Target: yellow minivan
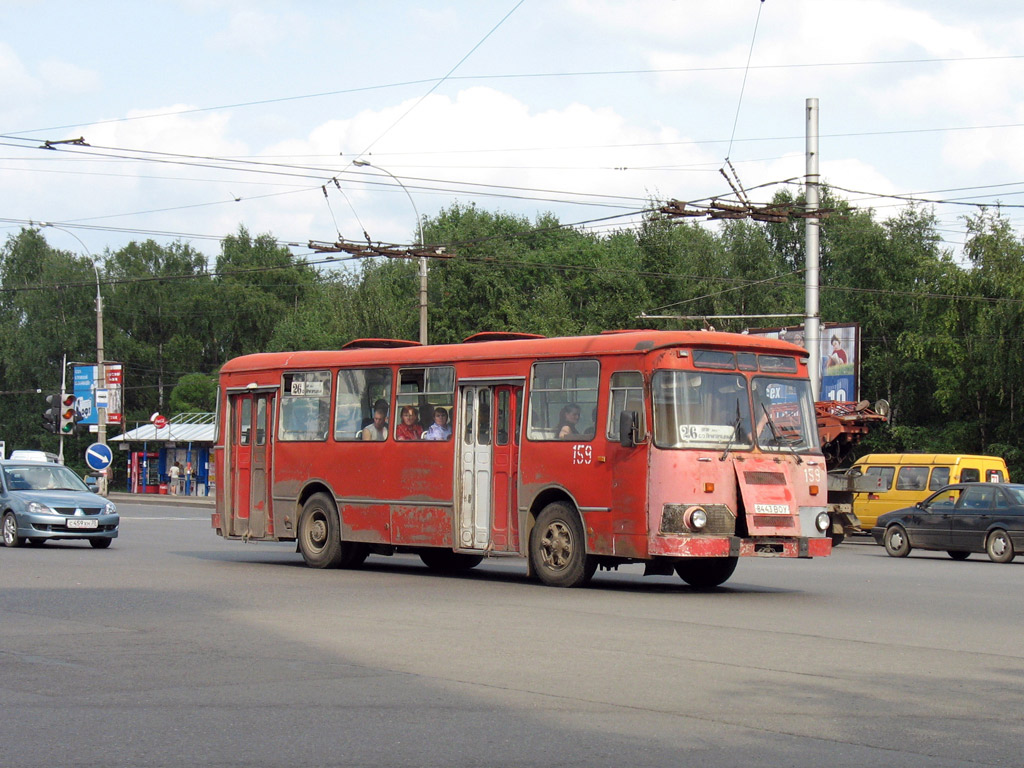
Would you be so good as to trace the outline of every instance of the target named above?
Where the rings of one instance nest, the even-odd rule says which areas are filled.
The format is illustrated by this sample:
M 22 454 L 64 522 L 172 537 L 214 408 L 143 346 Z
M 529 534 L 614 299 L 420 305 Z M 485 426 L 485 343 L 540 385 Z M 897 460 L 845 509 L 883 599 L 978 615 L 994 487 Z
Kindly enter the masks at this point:
M 975 482 L 1009 482 L 1008 469 L 1003 459 L 995 456 L 940 454 L 869 454 L 859 459 L 848 472 L 876 479 L 877 487 L 870 491 L 854 493 L 854 512 L 859 520 L 861 529 L 868 532 L 874 527 L 879 516 L 887 512 L 911 506 L 928 497 L 932 492 L 952 483 Z

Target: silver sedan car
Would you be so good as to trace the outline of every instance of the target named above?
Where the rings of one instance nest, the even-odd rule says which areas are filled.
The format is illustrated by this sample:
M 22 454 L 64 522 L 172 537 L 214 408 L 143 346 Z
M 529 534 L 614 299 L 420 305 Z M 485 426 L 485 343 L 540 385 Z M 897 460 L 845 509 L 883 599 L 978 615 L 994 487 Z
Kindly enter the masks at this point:
M 85 539 L 95 548 L 107 548 L 118 535 L 119 519 L 114 503 L 89 490 L 85 484 L 72 470 L 56 463 L 20 461 L 0 461 L 0 529 L 4 546 L 16 547 L 25 542 L 34 545 L 40 545 L 51 539 Z

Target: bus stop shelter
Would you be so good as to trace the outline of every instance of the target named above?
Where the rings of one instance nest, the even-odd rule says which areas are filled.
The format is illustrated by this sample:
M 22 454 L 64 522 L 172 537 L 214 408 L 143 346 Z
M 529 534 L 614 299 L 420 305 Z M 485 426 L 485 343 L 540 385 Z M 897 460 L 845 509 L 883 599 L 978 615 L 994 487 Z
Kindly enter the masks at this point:
M 168 420 L 165 426 L 158 427 L 154 424 L 140 424 L 109 440 L 118 444 L 122 452 L 127 453 L 127 475 L 126 492 L 131 493 L 179 493 L 187 495 L 211 495 L 214 480 L 211 474 L 210 455 L 214 440 L 215 413 L 187 413 L 177 415 Z M 172 486 L 170 469 L 176 462 L 180 467 L 177 489 Z

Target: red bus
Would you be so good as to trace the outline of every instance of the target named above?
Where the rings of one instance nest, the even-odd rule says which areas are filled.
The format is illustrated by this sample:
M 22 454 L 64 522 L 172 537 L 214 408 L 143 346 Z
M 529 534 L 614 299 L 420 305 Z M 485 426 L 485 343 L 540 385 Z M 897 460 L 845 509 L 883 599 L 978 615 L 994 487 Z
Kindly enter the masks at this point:
M 427 346 L 394 340 L 359 340 L 339 350 L 254 354 L 230 360 L 221 370 L 214 460 L 217 470 L 215 530 L 229 539 L 294 541 L 309 567 L 356 567 L 370 554 L 416 553 L 430 569 L 452 572 L 476 566 L 484 557 L 526 556 L 529 574 L 554 587 L 586 584 L 597 568 L 644 562 L 646 574 L 677 575 L 692 586 L 715 587 L 730 578 L 740 557 L 806 558 L 829 555 L 826 471 L 818 439 L 805 350 L 784 341 L 716 332 L 622 331 L 582 337 L 546 338 L 526 334 L 480 333 L 460 344 Z

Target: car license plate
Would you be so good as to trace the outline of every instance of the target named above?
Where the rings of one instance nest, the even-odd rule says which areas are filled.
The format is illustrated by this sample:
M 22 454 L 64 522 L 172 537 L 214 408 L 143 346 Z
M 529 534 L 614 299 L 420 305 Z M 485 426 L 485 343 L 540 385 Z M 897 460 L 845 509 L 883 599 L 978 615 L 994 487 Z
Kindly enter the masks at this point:
M 98 526 L 98 520 L 85 518 L 69 518 L 67 522 L 67 527 L 70 529 L 96 529 Z

